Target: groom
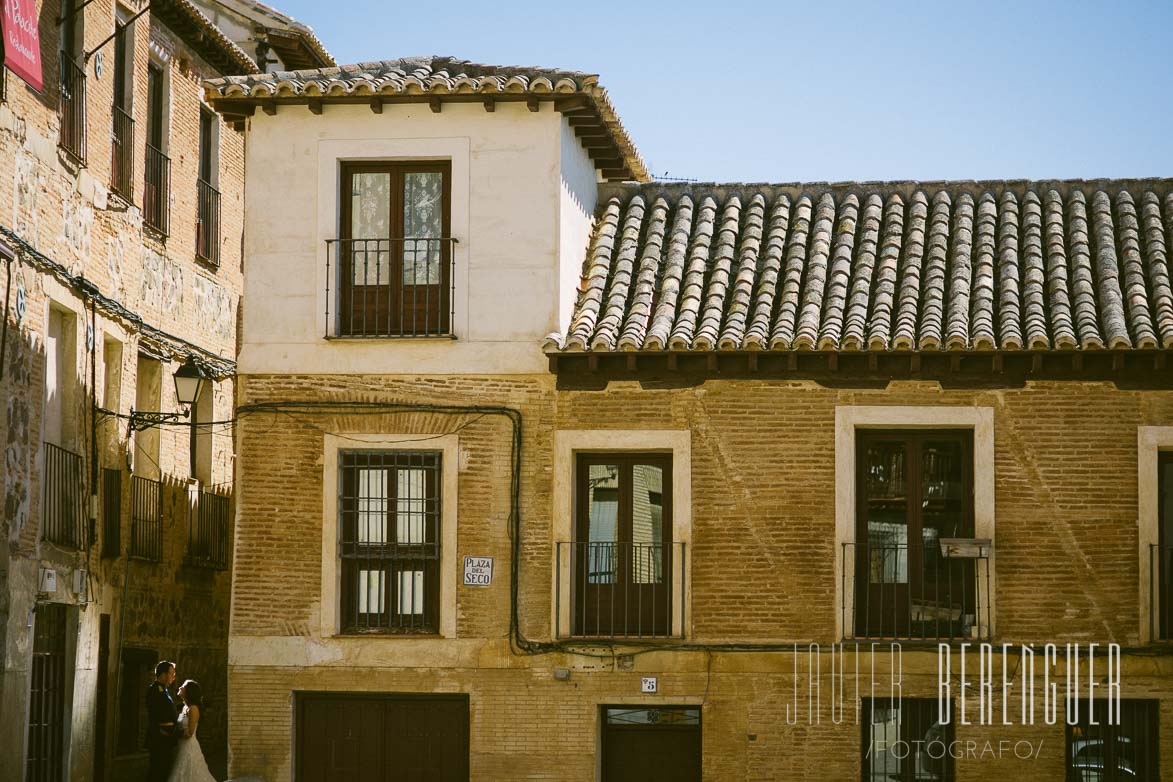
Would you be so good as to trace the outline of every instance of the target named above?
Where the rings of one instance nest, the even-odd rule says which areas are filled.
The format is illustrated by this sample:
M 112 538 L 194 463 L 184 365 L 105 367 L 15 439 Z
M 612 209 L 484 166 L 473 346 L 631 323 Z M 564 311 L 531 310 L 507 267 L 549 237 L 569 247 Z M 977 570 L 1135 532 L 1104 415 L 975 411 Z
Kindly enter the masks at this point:
M 150 684 L 145 695 L 148 714 L 148 728 L 146 742 L 149 753 L 149 763 L 148 782 L 167 782 L 174 759 L 177 738 L 174 734 L 177 712 L 177 708 L 168 689 L 175 681 L 176 675 L 174 662 L 162 661 L 155 666 L 155 681 Z

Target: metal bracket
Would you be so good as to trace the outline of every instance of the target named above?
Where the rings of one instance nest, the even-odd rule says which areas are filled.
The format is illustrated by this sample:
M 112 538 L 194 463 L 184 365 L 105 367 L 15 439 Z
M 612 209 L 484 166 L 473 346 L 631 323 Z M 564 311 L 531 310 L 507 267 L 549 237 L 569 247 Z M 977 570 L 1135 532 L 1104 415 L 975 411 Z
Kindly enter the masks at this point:
M 118 35 L 120 31 L 124 31 L 130 27 L 139 17 L 151 10 L 152 4 L 148 3 L 144 8 L 129 18 L 120 26 L 116 24 L 115 31 L 106 38 L 91 50 L 86 52 L 83 59 L 83 63 L 88 63 L 92 56 Z M 94 0 L 87 0 L 87 4 L 92 1 Z
M 130 413 L 130 428 L 131 432 L 142 431 L 168 423 L 176 422 L 189 416 L 191 411 L 175 412 L 171 413 L 148 411 L 137 411 L 132 409 Z

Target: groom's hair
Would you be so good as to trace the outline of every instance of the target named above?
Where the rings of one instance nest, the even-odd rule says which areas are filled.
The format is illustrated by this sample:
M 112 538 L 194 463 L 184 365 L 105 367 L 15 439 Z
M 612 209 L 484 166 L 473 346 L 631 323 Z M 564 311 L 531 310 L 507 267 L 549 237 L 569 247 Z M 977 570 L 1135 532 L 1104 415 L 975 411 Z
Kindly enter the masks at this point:
M 157 663 L 154 670 L 156 678 L 165 674 L 175 667 L 174 663 L 165 660 Z

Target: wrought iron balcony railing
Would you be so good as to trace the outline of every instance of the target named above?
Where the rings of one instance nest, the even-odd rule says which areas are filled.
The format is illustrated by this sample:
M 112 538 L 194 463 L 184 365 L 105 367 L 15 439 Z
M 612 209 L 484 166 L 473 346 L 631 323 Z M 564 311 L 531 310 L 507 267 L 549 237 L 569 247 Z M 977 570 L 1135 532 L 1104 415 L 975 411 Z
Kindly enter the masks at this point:
M 229 548 L 231 521 L 231 499 L 227 496 L 207 491 L 200 491 L 198 504 L 190 518 L 187 558 L 189 564 L 218 569 L 227 567 L 229 556 Z
M 111 189 L 129 202 L 133 199 L 133 177 L 134 121 L 131 115 L 119 106 L 113 106 L 112 117 Z
M 160 561 L 162 557 L 162 482 L 140 476 L 133 476 L 132 481 L 132 517 L 130 551 L 130 556 L 153 561 Z
M 164 236 L 169 235 L 170 177 L 170 158 L 152 144 L 146 144 L 143 207 L 143 217 L 145 224 Z
M 557 542 L 556 546 L 556 595 L 557 637 L 658 638 L 683 637 L 684 619 L 685 570 L 684 543 L 578 542 Z
M 990 547 L 988 543 L 973 546 L 971 551 L 949 552 L 939 542 L 920 544 L 844 543 L 841 554 L 841 620 L 845 639 L 885 639 L 923 641 L 986 639 L 990 638 Z
M 451 337 L 454 317 L 454 238 L 422 238 L 327 240 L 326 299 L 327 337 L 371 337 L 376 338 Z
M 220 192 L 208 182 L 201 178 L 197 184 L 196 256 L 218 267 L 220 260 Z
M 61 61 L 60 95 L 59 112 L 60 117 L 59 146 L 80 164 L 86 163 L 86 76 L 84 68 L 63 55 Z
M 82 547 L 85 540 L 85 519 L 83 471 L 83 461 L 81 456 L 51 443 L 44 444 L 44 479 L 43 536 L 45 540 L 63 546 L 77 549 Z

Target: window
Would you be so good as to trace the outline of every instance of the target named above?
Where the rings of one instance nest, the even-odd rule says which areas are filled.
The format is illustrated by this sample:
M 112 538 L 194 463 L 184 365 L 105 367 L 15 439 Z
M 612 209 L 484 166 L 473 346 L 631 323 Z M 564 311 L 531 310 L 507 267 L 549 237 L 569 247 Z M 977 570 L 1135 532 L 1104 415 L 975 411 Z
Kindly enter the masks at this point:
M 577 510 L 574 542 L 570 544 L 571 590 L 574 597 L 572 628 L 573 635 L 608 636 L 666 636 L 672 634 L 672 588 L 673 560 L 671 488 L 672 458 L 667 454 L 624 454 L 579 454 L 576 467 Z
M 30 699 L 27 739 L 27 764 L 25 778 L 28 782 L 54 781 L 64 779 L 65 770 L 68 693 L 66 687 L 71 684 L 66 649 L 68 610 L 64 604 L 41 603 L 36 606 L 30 684 Z
M 60 98 L 59 111 L 60 117 L 59 146 L 78 163 L 84 164 L 86 156 L 86 79 L 84 60 L 83 0 L 64 0 L 61 4 L 60 49 Z
M 102 523 L 103 532 L 102 557 L 119 557 L 121 553 L 122 486 L 122 471 L 117 468 L 102 468 L 101 475 Z
M 162 367 L 161 362 L 144 354 L 139 354 L 136 375 L 136 389 L 134 409 L 145 411 L 160 411 L 161 399 Z M 133 433 L 134 445 L 133 472 L 138 475 L 156 478 L 161 477 L 160 460 L 160 436 L 158 427 L 152 427 Z
M 1110 702 L 1119 706 L 1119 714 L 1109 712 L 1109 700 L 1093 700 L 1090 710 L 1086 700 L 1080 702 L 1077 724 L 1066 726 L 1066 750 L 1067 782 L 1132 782 L 1136 780 L 1154 780 L 1160 778 L 1158 762 L 1159 733 L 1158 700 L 1123 700 Z
M 978 598 L 977 578 L 984 575 L 980 552 L 943 546 L 941 540 L 974 538 L 972 430 L 861 430 L 856 437 L 856 537 L 844 557 L 854 561 L 854 634 L 858 637 L 929 639 L 977 637 L 985 621 Z
M 893 780 L 951 782 L 955 779 L 952 756 L 954 733 L 953 723 L 942 724 L 939 720 L 937 699 L 906 699 L 863 699 L 861 717 L 861 779 L 865 782 L 886 782 Z
M 162 66 L 152 62 L 147 67 L 147 137 L 146 142 L 143 217 L 145 224 L 166 237 L 169 229 L 169 215 L 170 159 L 166 154 L 167 136 L 166 119 L 167 103 L 165 72 Z
M 132 506 L 130 556 L 151 561 L 162 561 L 162 485 L 160 481 L 135 475 L 131 478 Z
M 197 213 L 196 256 L 218 266 L 220 242 L 220 194 L 217 188 L 218 180 L 218 123 L 216 115 L 207 108 L 200 106 L 199 167 L 197 187 Z
M 341 628 L 343 633 L 439 633 L 441 509 L 440 483 L 441 453 L 432 451 L 344 451 L 339 454 L 340 485 L 339 554 L 341 561 Z
M 133 71 L 133 29 L 126 24 L 130 14 L 119 6 L 116 10 L 115 21 L 113 79 L 114 94 L 112 112 L 112 143 L 111 188 L 126 200 L 132 199 L 134 132 L 134 123 L 131 106 Z
M 1157 514 L 1158 518 L 1157 543 L 1150 550 L 1150 570 L 1156 571 L 1150 575 L 1157 593 L 1153 608 L 1158 617 L 1151 630 L 1153 639 L 1168 640 L 1173 632 L 1173 487 L 1173 451 L 1160 451 L 1157 455 Z
M 199 566 L 219 569 L 227 567 L 231 517 L 231 499 L 225 495 L 205 490 L 200 492 L 197 505 L 190 519 L 187 559 L 188 563 Z
M 702 717 L 700 707 L 630 705 L 632 706 L 602 706 L 602 751 L 600 777 L 604 782 L 625 782 L 629 780 L 672 780 L 676 782 L 700 781 L 702 777 Z
M 122 342 L 107 336 L 103 341 L 103 398 L 102 405 L 105 409 L 118 412 L 121 406 L 122 359 L 123 353 Z
M 45 344 L 45 402 L 43 428 L 43 439 L 61 447 L 70 447 L 75 441 L 73 410 L 75 404 L 76 366 L 76 318 L 72 313 L 55 305 L 50 307 Z
M 345 164 L 342 169 L 341 240 L 335 243 L 334 256 L 338 271 L 338 335 L 343 336 L 432 336 L 450 334 L 452 317 L 451 306 L 450 165 L 446 162 L 401 164 L 383 163 Z

